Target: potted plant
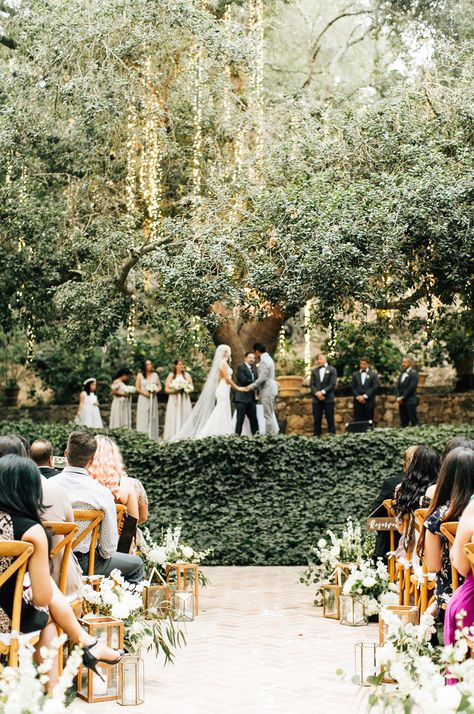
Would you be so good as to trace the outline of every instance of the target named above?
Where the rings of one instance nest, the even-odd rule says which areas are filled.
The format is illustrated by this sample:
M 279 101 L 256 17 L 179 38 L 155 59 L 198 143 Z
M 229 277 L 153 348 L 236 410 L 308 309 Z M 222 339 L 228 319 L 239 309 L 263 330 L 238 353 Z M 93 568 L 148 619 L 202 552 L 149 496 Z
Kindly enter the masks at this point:
M 295 352 L 285 352 L 286 353 L 278 355 L 276 364 L 277 370 L 277 380 L 279 387 L 279 397 L 299 397 L 303 383 L 304 365 L 304 361 L 296 356 Z

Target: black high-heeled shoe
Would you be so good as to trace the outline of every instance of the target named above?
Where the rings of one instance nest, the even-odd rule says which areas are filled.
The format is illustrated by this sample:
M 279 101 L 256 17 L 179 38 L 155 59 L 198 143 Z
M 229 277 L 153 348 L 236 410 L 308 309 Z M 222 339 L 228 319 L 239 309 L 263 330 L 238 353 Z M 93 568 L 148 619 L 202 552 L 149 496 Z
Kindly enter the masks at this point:
M 97 668 L 97 664 L 101 663 L 111 667 L 116 666 L 123 658 L 124 652 L 120 650 L 116 650 L 120 655 L 118 659 L 112 661 L 102 658 L 97 658 L 89 651 L 98 644 L 98 639 L 90 645 L 84 648 L 82 659 L 83 665 L 87 668 L 92 670 L 96 674 L 105 682 L 104 678 Z

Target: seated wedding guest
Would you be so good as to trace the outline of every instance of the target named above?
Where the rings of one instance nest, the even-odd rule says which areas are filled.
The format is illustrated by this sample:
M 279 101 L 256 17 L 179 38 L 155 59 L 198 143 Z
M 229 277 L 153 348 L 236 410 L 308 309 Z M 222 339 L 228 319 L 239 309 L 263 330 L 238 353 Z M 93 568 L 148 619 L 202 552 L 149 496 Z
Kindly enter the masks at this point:
M 446 458 L 451 451 L 458 447 L 464 447 L 474 449 L 474 441 L 464 436 L 456 436 L 449 440 L 448 441 L 445 446 L 441 458 L 441 465 L 443 464 Z M 433 497 L 438 483 L 434 483 L 427 488 L 426 495 L 427 499 L 431 500 Z
M 390 499 L 394 499 L 396 488 L 400 483 L 404 474 L 406 474 L 413 455 L 418 446 L 411 446 L 405 452 L 403 460 L 403 468 L 401 473 L 393 477 L 389 477 L 383 481 L 379 494 L 373 503 L 369 515 L 376 517 L 382 517 L 386 515 L 386 510 L 383 506 L 384 501 Z M 386 555 L 390 548 L 390 531 L 379 531 L 376 537 L 374 557 L 386 559 Z M 397 545 L 399 539 L 398 534 L 395 534 L 395 545 Z
M 186 370 L 183 360 L 178 359 L 173 362 L 173 370 L 168 375 L 165 382 L 165 392 L 169 395 L 166 410 L 163 438 L 165 440 L 171 440 L 180 430 L 182 426 L 191 413 L 192 409 L 190 394 L 194 388 L 191 376 Z
M 22 441 L 18 436 L 12 435 L 7 435 L 3 436 L 0 436 L 0 458 L 8 454 L 15 454 L 26 457 L 26 451 Z
M 394 510 L 399 521 L 399 531 L 402 535 L 396 556 L 402 559 L 410 552 L 411 557 L 415 556 L 416 538 L 414 511 L 420 508 L 426 507 L 425 496 L 427 486 L 436 480 L 440 465 L 440 456 L 437 451 L 424 445 L 416 447 L 405 475 L 396 491 Z
M 83 662 L 86 667 L 96 670 L 97 665 L 115 666 L 123 656 L 123 652 L 109 648 L 96 640 L 81 628 L 68 601 L 60 591 L 50 576 L 49 553 L 51 540 L 42 525 L 43 509 L 41 478 L 37 467 L 30 459 L 10 453 L 0 459 L 0 523 L 1 541 L 18 540 L 30 543 L 35 547 L 28 563 L 29 586 L 24 590 L 21 619 L 21 632 L 27 634 L 40 630 L 40 638 L 35 648 L 37 660 L 42 661 L 42 647 L 51 647 L 53 641 L 58 635 L 58 628 L 62 629 L 75 644 L 80 643 L 84 649 Z M 0 588 L 0 632 L 9 632 L 16 580 L 12 577 Z M 53 689 L 58 679 L 57 662 L 53 662 L 53 669 L 48 674 L 49 680 L 47 686 L 49 690 Z M 3 558 L 0 562 L 0 573 L 9 566 L 9 558 Z
M 28 457 L 30 457 L 31 453 L 31 448 L 29 440 L 21 435 L 18 435 L 19 440 L 21 441 L 25 450 L 27 458 Z
M 104 514 L 96 553 L 94 574 L 109 575 L 112 570 L 118 568 L 127 582 L 138 583 L 143 579 L 144 567 L 141 558 L 125 553 L 117 553 L 118 535 L 115 502 L 110 490 L 99 483 L 89 475 L 88 470 L 93 460 L 97 447 L 96 439 L 92 434 L 84 432 L 72 432 L 69 437 L 65 454 L 69 465 L 57 476 L 51 479 L 51 483 L 58 481 L 66 487 L 73 509 L 94 510 L 102 510 Z M 77 547 L 75 553 L 81 566 L 83 573 L 87 574 L 88 570 L 91 538 L 89 534 Z M 86 529 L 87 523 L 79 523 L 80 530 Z
M 131 402 L 131 395 L 127 388 L 131 373 L 129 369 L 120 369 L 117 373 L 111 386 L 112 395 L 113 395 L 109 425 L 111 429 L 120 428 L 131 428 L 132 421 Z
M 31 451 L 30 458 L 35 462 L 39 469 L 42 476 L 47 479 L 57 475 L 61 472 L 54 468 L 53 457 L 53 447 L 51 443 L 44 439 L 37 439 L 31 445 Z
M 451 549 L 451 562 L 461 575 L 465 577 L 465 581 L 454 593 L 450 599 L 447 607 L 445 616 L 444 635 L 445 645 L 454 644 L 456 631 L 459 626 L 457 616 L 464 611 L 463 626 L 471 627 L 474 623 L 474 577 L 471 570 L 470 562 L 464 554 L 463 549 L 465 545 L 474 541 L 474 501 L 472 497 L 474 493 L 474 450 L 461 448 L 463 452 L 461 458 L 463 463 L 462 467 L 465 475 L 464 491 L 471 494 L 471 499 L 460 519 L 455 539 Z
M 95 378 L 90 378 L 84 381 L 80 397 L 79 406 L 76 423 L 91 428 L 103 429 L 103 426 L 98 399 L 96 393 L 97 383 Z
M 448 541 L 440 529 L 443 522 L 458 521 L 471 499 L 474 486 L 474 471 L 470 478 L 470 470 L 472 463 L 469 453 L 473 454 L 472 448 L 458 447 L 450 451 L 442 463 L 435 492 L 424 524 L 425 528 L 420 535 L 417 547 L 418 556 L 424 557 L 428 572 L 437 574 L 436 585 L 436 603 L 440 617 L 444 618 L 444 610 L 441 605 L 446 604 L 452 594 L 452 575 Z
M 138 520 L 139 516 L 138 499 L 136 490 L 134 485 L 127 475 L 121 453 L 115 441 L 105 436 L 96 436 L 97 449 L 88 470 L 90 475 L 97 481 L 110 490 L 116 502 L 126 506 L 128 515 L 132 516 Z

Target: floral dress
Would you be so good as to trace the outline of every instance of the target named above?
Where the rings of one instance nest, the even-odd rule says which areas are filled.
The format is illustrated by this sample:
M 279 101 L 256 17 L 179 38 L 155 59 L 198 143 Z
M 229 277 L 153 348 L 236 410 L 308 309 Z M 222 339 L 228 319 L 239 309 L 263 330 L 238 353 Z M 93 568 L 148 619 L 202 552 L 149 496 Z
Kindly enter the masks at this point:
M 446 604 L 453 593 L 452 586 L 452 575 L 448 541 L 442 533 L 440 529 L 449 507 L 449 503 L 438 507 L 427 519 L 424 524 L 428 531 L 440 538 L 443 546 L 441 570 L 438 572 L 436 580 L 436 600 L 441 612 L 441 606 Z M 460 585 L 464 579 L 460 576 Z

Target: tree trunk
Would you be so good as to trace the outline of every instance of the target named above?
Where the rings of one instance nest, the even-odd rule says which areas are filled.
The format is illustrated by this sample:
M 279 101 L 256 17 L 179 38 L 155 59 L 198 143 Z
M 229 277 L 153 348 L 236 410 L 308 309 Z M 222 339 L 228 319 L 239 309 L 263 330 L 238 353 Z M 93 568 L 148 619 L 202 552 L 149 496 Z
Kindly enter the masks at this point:
M 244 321 L 239 318 L 231 317 L 222 322 L 213 334 L 213 338 L 216 345 L 223 344 L 228 344 L 232 351 L 232 362 L 234 366 L 243 363 L 245 353 L 252 350 L 255 342 L 260 342 L 264 343 L 269 353 L 273 355 L 277 347 L 279 334 L 283 321 L 283 315 L 276 307 L 271 314 L 260 321 Z M 215 305 L 215 311 L 222 315 L 229 315 L 220 305 Z

